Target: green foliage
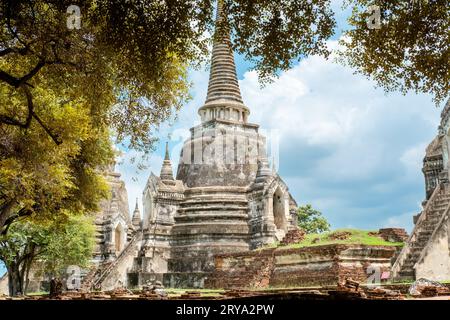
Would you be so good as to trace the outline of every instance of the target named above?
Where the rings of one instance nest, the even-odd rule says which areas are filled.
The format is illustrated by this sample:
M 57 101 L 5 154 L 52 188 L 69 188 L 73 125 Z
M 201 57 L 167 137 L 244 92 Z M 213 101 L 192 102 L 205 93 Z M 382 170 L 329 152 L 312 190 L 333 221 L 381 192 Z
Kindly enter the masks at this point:
M 40 0 L 31 3 L 25 0 L 4 2 L 0 7 L 0 22 L 2 26 L 0 37 L 1 56 L 7 64 L 1 68 L 0 79 L 3 85 L 11 85 L 24 100 L 27 90 L 33 98 L 37 94 L 33 88 L 43 79 L 47 79 L 47 84 L 59 95 L 63 93 L 69 98 L 60 100 L 84 99 L 91 104 L 96 121 L 105 122 L 112 126 L 119 143 L 129 143 L 129 147 L 148 152 L 152 149 L 154 139 L 151 135 L 160 123 L 168 119 L 174 109 L 178 109 L 188 98 L 187 67 L 197 65 L 208 57 L 207 48 L 210 38 L 205 36 L 205 30 L 212 32 L 214 0 L 161 1 L 145 0 L 120 1 L 110 0 L 91 0 L 78 3 L 81 11 L 81 29 L 67 29 L 67 8 L 74 3 L 69 0 L 57 1 Z M 311 54 L 326 54 L 324 41 L 331 36 L 334 23 L 331 11 L 326 8 L 330 1 L 314 0 L 304 4 L 293 0 L 280 1 L 276 5 L 271 1 L 229 1 L 224 1 L 233 32 L 235 47 L 248 58 L 255 58 L 255 67 L 264 79 L 290 67 L 292 59 Z M 27 114 L 37 121 L 25 102 L 21 108 L 2 112 L 2 122 L 16 125 L 27 124 Z M 57 131 L 49 121 L 44 123 L 58 141 Z
M 95 243 L 95 225 L 92 217 L 79 215 L 74 216 L 69 216 L 64 222 L 56 222 L 49 226 L 48 241 L 39 259 L 43 264 L 44 271 L 54 273 L 64 273 L 67 267 L 71 265 L 76 265 L 80 267 L 87 267 L 92 256 L 93 250 Z
M 290 245 L 288 247 L 298 248 L 303 247 L 315 246 L 333 244 L 351 244 L 374 245 L 397 246 L 401 246 L 404 244 L 400 242 L 389 242 L 373 234 L 375 232 L 373 231 L 354 229 L 339 229 L 323 233 L 319 233 L 307 234 L 304 240 L 299 243 Z M 349 234 L 348 238 L 344 239 L 335 239 L 329 236 L 337 232 L 348 232 Z
M 418 92 L 429 93 L 433 95 L 437 103 L 441 102 L 449 95 L 450 75 L 450 12 L 448 0 L 429 1 L 425 0 L 399 0 L 395 1 L 373 0 L 347 0 L 347 6 L 353 6 L 352 15 L 349 20 L 351 28 L 344 33 L 345 37 L 341 42 L 345 49 L 341 54 L 341 59 L 361 73 L 374 79 L 378 85 L 388 90 L 400 90 L 404 92 L 411 90 Z M 381 18 L 381 25 L 379 29 L 372 29 L 368 28 L 366 19 L 374 13 L 367 8 L 371 5 L 375 5 L 380 8 Z
M 39 248 L 46 245 L 48 241 L 48 230 L 35 224 L 28 222 L 23 223 L 16 223 L 12 225 L 7 235 L 1 236 L 0 239 L 0 259 L 4 262 L 8 269 L 16 263 L 20 265 L 27 255 L 31 255 L 36 256 Z
M 27 120 L 31 114 L 31 122 L 38 122 L 41 117 L 43 125 L 55 142 L 65 141 L 53 124 L 51 116 L 46 118 L 34 107 L 49 108 L 46 104 L 36 101 L 41 94 L 51 92 L 57 99 L 54 103 L 57 107 L 73 101 L 88 103 L 90 110 L 89 119 L 98 126 L 108 125 L 113 127 L 118 144 L 129 141 L 130 147 L 149 152 L 152 147 L 152 132 L 160 122 L 167 119 L 173 108 L 178 109 L 187 98 L 188 84 L 186 77 L 186 65 L 194 56 L 189 45 L 184 47 L 179 44 L 186 40 L 186 19 L 181 19 L 174 27 L 175 31 L 168 26 L 184 13 L 183 6 L 167 8 L 162 13 L 154 1 L 121 3 L 117 1 L 86 1 L 78 4 L 81 9 L 82 29 L 68 29 L 66 11 L 73 1 L 23 1 L 3 2 L 1 6 L 0 22 L 2 26 L 0 37 L 1 54 L 3 61 L 0 74 L 0 83 L 15 93 L 22 103 L 0 112 L 2 123 L 28 128 L 30 124 Z M 174 16 L 169 15 L 168 10 L 173 10 Z M 148 14 L 148 10 L 154 10 L 154 14 Z M 159 30 L 151 30 L 154 25 Z M 41 92 L 35 89 L 41 87 Z
M 95 228 L 92 218 L 79 215 L 73 215 L 66 217 L 57 219 L 50 222 L 40 223 L 28 220 L 13 223 L 10 228 L 8 234 L 0 237 L 0 258 L 7 266 L 14 262 L 23 259 L 28 255 L 32 255 L 33 259 L 37 257 L 39 261 L 44 267 L 45 271 L 54 273 L 62 270 L 69 265 L 75 264 L 81 267 L 86 267 L 92 254 L 93 247 L 95 242 Z
M 297 212 L 298 222 L 298 226 L 306 232 L 307 234 L 324 232 L 330 230 L 330 225 L 327 220 L 323 217 L 321 212 L 312 208 L 311 204 L 307 204 L 299 207 Z
M 53 90 L 44 77 L 34 86 L 34 112 L 39 113 L 39 117 L 51 124 L 51 128 L 63 142 L 57 146 L 37 121 L 31 122 L 29 127 L 25 129 L 18 126 L 0 124 L 0 233 L 5 233 L 9 224 L 19 217 L 38 215 L 42 218 L 50 216 L 64 209 L 75 211 L 96 211 L 99 200 L 107 196 L 108 190 L 106 182 L 99 173 L 99 169 L 106 167 L 110 162 L 114 154 L 111 146 L 109 130 L 106 124 L 97 123 L 91 118 L 92 106 L 81 97 L 74 99 Z M 0 113 L 20 113 L 24 101 L 18 92 L 11 86 L 0 85 Z M 0 61 L 0 67 L 11 66 L 4 61 Z M 67 99 L 68 103 L 60 104 L 61 99 Z
M 272 1 L 268 0 L 228 0 L 224 2 L 226 10 L 229 14 L 229 21 L 234 42 L 234 48 L 252 62 L 262 82 L 268 81 L 281 70 L 288 70 L 293 64 L 295 60 L 299 60 L 310 55 L 321 55 L 327 57 L 329 52 L 326 46 L 326 40 L 333 36 L 335 24 L 333 11 L 329 0 L 313 0 L 309 1 L 287 0 Z
M 40 269 L 46 273 L 57 274 L 63 274 L 69 265 L 77 265 L 81 267 L 86 267 L 92 255 L 93 248 L 95 241 L 95 234 L 94 225 L 92 218 L 79 215 L 58 215 L 56 219 L 39 222 L 28 220 L 15 222 L 11 225 L 7 234 L 0 236 L 0 260 L 2 260 L 7 268 L 10 279 L 10 294 L 14 295 L 20 292 L 25 292 L 26 280 L 31 267 L 37 263 Z
M 107 189 L 99 172 L 112 160 L 111 137 L 118 143 L 147 154 L 153 150 L 155 139 L 154 134 L 161 122 L 165 121 L 189 99 L 187 73 L 189 66 L 197 66 L 208 57 L 206 48 L 211 37 L 205 37 L 205 31 L 212 32 L 214 0 L 161 1 L 145 0 L 118 1 L 112 0 L 90 0 L 76 3 L 81 9 L 81 29 L 67 28 L 67 8 L 75 3 L 69 0 L 55 1 L 3 1 L 0 5 L 0 167 L 0 233 L 6 233 L 9 225 L 17 218 L 31 215 L 47 217 L 62 209 L 77 211 L 95 211 L 99 200 L 107 195 Z M 325 8 L 329 2 L 316 0 L 306 3 L 290 0 L 275 6 L 272 1 L 223 1 L 229 15 L 235 47 L 248 58 L 255 58 L 256 68 L 263 79 L 290 67 L 292 58 L 313 54 L 325 54 L 324 41 L 332 34 L 333 14 Z

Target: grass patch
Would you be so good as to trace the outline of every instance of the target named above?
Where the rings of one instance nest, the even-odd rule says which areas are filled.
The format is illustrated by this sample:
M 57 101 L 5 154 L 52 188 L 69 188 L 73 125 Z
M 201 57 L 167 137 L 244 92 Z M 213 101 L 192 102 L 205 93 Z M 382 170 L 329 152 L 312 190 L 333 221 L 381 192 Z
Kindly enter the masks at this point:
M 338 229 L 336 230 L 319 234 L 307 234 L 301 242 L 281 247 L 284 248 L 298 248 L 334 244 L 357 244 L 368 245 L 399 246 L 403 246 L 404 242 L 390 242 L 386 241 L 380 237 L 369 233 L 376 233 L 377 231 L 366 230 L 352 229 Z M 346 239 L 333 239 L 333 235 L 337 233 L 342 233 L 346 232 L 350 233 Z

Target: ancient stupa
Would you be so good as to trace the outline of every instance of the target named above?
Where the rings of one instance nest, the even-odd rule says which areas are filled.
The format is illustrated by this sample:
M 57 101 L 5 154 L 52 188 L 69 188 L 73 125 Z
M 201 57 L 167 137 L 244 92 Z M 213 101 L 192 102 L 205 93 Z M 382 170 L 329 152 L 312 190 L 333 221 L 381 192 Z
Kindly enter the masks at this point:
M 266 151 L 266 139 L 259 131 L 259 126 L 248 122 L 250 110 L 242 101 L 226 18 L 220 0 L 218 4 L 208 91 L 205 103 L 198 110 L 202 124 L 191 128 L 191 137 L 185 141 L 181 153 L 176 177 L 174 177 L 167 144 L 165 158 L 159 175 L 151 173 L 143 193 L 143 220 L 140 225 L 137 220 L 138 206 L 129 227 L 127 242 L 123 249 L 116 253 L 112 262 L 109 254 L 109 262 L 98 271 L 92 282 L 94 287 L 108 289 L 115 286 L 118 281 L 130 287 L 140 286 L 150 281 L 158 280 L 171 287 L 202 287 L 205 280 L 214 269 L 214 254 L 246 251 L 281 240 L 288 231 L 296 227 L 296 205 L 285 184 L 276 172 L 269 168 Z M 111 229 L 110 243 L 114 243 L 114 235 L 120 236 L 120 222 Z M 119 232 L 112 232 L 113 228 L 118 228 Z

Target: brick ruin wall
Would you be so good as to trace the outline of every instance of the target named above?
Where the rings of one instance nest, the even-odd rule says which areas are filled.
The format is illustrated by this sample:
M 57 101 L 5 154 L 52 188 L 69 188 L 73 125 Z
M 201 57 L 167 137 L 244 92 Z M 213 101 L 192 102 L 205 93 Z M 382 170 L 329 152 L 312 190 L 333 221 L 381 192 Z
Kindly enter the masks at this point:
M 215 272 L 205 282 L 205 288 L 251 288 L 325 286 L 334 285 L 345 280 L 345 278 L 351 278 L 359 282 L 366 282 L 369 276 L 375 272 L 382 274 L 390 271 L 391 259 L 397 247 L 388 246 L 345 245 L 338 244 L 299 248 L 273 248 L 248 252 L 219 255 L 215 257 Z
M 386 241 L 393 242 L 406 242 L 408 239 L 408 235 L 404 228 L 383 228 L 378 230 L 378 235 Z

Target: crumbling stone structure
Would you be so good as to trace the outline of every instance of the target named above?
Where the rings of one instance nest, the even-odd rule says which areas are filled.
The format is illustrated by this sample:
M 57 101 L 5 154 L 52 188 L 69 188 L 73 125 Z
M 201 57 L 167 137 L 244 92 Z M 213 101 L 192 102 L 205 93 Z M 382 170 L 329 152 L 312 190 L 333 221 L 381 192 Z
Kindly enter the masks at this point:
M 362 283 L 369 284 L 387 279 L 390 271 L 391 259 L 397 249 L 393 246 L 379 246 L 333 244 L 327 245 L 296 248 L 287 248 L 281 247 L 245 252 L 217 255 L 215 262 L 215 272 L 206 280 L 205 287 L 212 288 L 249 288 L 284 287 L 327 286 L 332 286 L 349 278 Z
M 393 266 L 392 273 L 394 280 L 412 280 L 422 278 L 439 281 L 450 279 L 450 218 L 449 158 L 450 146 L 450 99 L 441 113 L 441 121 L 437 136 L 427 147 L 422 169 L 425 179 L 425 199 L 422 212 L 414 217 L 414 229 L 405 246 L 402 250 Z
M 97 235 L 93 261 L 95 265 L 107 261 L 113 261 L 127 245 L 135 229 L 130 218 L 127 190 L 124 183 L 120 178 L 122 174 L 115 172 L 113 163 L 105 172 L 106 179 L 111 189 L 110 198 L 101 202 L 101 209 L 95 216 L 95 222 Z

